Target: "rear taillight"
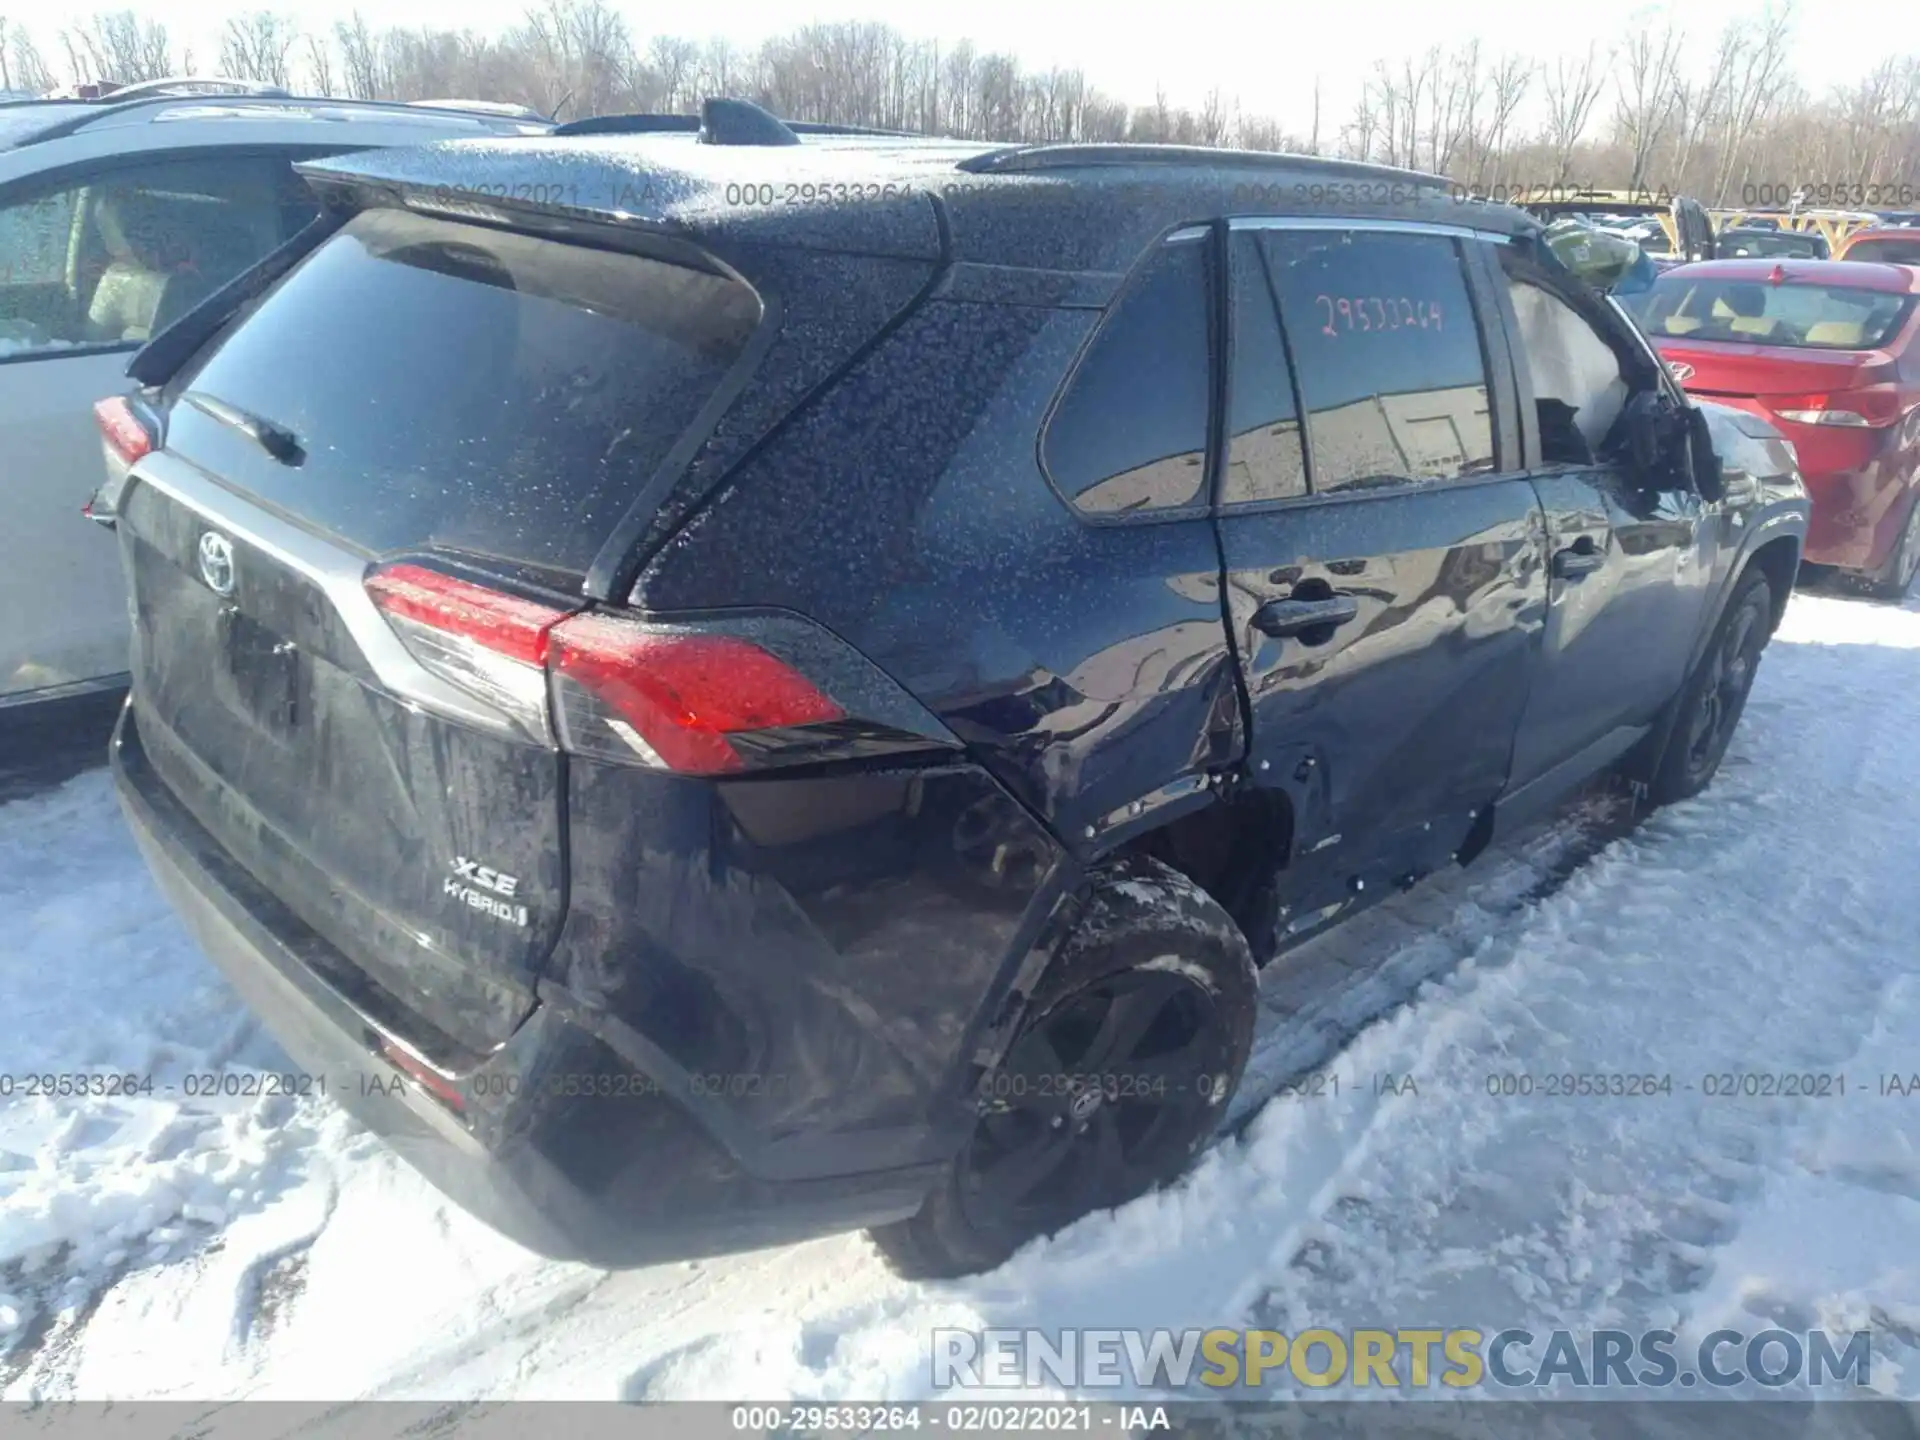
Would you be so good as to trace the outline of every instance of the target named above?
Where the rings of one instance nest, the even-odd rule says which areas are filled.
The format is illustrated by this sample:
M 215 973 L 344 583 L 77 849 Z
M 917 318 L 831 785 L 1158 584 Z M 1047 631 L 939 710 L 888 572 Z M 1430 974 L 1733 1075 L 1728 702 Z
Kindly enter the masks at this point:
M 125 397 L 115 396 L 95 402 L 93 409 L 103 439 L 111 454 L 124 465 L 131 465 L 151 452 L 153 448 L 153 435 L 134 412 Z
M 403 1047 L 391 1040 L 383 1040 L 380 1051 L 387 1060 L 444 1105 L 456 1111 L 465 1111 L 465 1097 L 458 1083 Z
M 779 631 L 802 661 L 776 653 L 783 642 L 761 642 L 718 626 L 651 623 L 609 614 L 572 613 L 406 562 L 375 570 L 365 581 L 367 592 L 407 650 L 427 672 L 478 700 L 528 737 L 582 755 L 690 775 L 714 775 L 844 756 L 959 744 L 940 724 L 857 654 L 794 617 L 763 624 L 756 637 Z M 832 673 L 835 686 L 859 698 L 859 718 L 800 666 Z
M 1764 397 L 1764 402 L 1772 412 L 1787 421 L 1799 424 L 1861 428 L 1880 428 L 1898 423 L 1902 417 L 1901 394 L 1897 387 L 1888 385 L 1817 394 Z
M 552 634 L 549 658 L 560 739 L 567 749 L 689 774 L 720 774 L 746 768 L 731 736 L 835 722 L 846 718 L 846 711 L 790 665 L 745 639 L 723 634 L 669 633 L 610 616 L 580 615 L 563 622 Z
M 407 650 L 429 672 L 493 707 L 533 739 L 548 740 L 546 661 L 548 632 L 567 612 L 410 564 L 398 564 L 373 572 L 365 582 L 367 591 Z

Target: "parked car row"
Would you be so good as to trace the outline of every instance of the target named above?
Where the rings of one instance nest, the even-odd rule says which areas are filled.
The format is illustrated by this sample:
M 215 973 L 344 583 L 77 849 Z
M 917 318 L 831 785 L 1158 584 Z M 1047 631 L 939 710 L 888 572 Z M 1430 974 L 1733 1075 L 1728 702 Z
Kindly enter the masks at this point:
M 1683 266 L 1664 272 L 1649 290 L 1622 297 L 1689 393 L 1764 417 L 1793 443 L 1814 507 L 1804 560 L 1859 576 L 1881 598 L 1902 599 L 1920 570 L 1920 267 L 1853 258 L 1862 243 L 1857 238 L 1842 261 L 1728 259 Z
M 504 136 L 543 132 L 551 126 L 522 116 L 371 102 L 297 100 L 229 82 L 186 80 L 124 88 L 103 100 L 41 100 L 0 104 L 0 488 L 8 506 L 7 551 L 0 573 L 0 710 L 57 701 L 127 684 L 126 599 L 112 547 L 74 519 L 102 478 L 93 403 L 124 388 L 127 360 L 152 336 L 311 223 L 319 206 L 292 163 L 346 151 L 463 136 Z
M 542 1252 L 620 1266 L 864 1227 L 904 1273 L 956 1275 L 996 1264 L 1027 1239 L 1176 1177 L 1217 1129 L 1252 1047 L 1257 969 L 1392 891 L 1474 857 L 1600 776 L 1632 778 L 1656 804 L 1700 793 L 1722 760 L 1801 560 L 1810 509 L 1792 445 L 1761 410 L 1690 401 L 1627 311 L 1577 274 L 1524 212 L 1456 199 L 1446 178 L 1324 160 L 1150 146 L 988 145 L 788 126 L 755 106 L 710 101 L 698 121 L 657 116 L 300 161 L 253 247 L 171 310 L 121 311 L 82 270 L 54 265 L 38 323 L 120 349 L 133 389 L 96 385 L 111 474 L 94 510 L 115 532 L 132 626 L 131 691 L 109 750 L 125 812 L 153 872 L 197 939 L 302 1068 L 460 1202 Z M 70 178 L 69 256 L 105 237 L 95 187 Z M 171 269 L 133 248 L 138 292 L 169 292 Z M 79 326 L 105 305 L 115 339 Z

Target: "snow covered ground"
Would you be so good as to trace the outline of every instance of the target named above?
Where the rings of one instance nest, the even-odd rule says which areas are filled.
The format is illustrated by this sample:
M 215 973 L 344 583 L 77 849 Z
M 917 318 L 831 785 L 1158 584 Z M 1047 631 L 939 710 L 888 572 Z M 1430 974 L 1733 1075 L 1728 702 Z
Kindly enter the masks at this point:
M 1920 1097 L 1880 1094 L 1881 1077 L 1920 1071 L 1920 944 L 1912 920 L 1920 829 L 1920 609 L 1801 594 L 1769 653 L 1734 748 L 1712 790 L 1631 830 L 1595 808 L 1385 905 L 1269 971 L 1263 1032 L 1239 1113 L 1252 1119 L 1179 1186 L 1029 1249 L 993 1276 L 941 1287 L 895 1281 L 857 1235 L 764 1253 L 613 1275 L 542 1261 L 466 1219 L 323 1101 L 0 1095 L 0 1394 L 7 1398 L 913 1398 L 930 1393 L 930 1336 L 937 1327 L 1463 1326 L 1681 1331 L 1872 1328 L 1876 1387 L 1920 1397 Z M 219 1076 L 283 1063 L 153 891 L 98 770 L 0 807 L 0 1070 Z M 1667 1074 L 1672 1093 L 1604 1098 L 1489 1095 L 1489 1075 Z M 1844 1072 L 1846 1096 L 1790 1100 L 1708 1096 L 1709 1074 Z M 1340 1080 L 1338 1092 L 1252 1103 L 1303 1067 Z

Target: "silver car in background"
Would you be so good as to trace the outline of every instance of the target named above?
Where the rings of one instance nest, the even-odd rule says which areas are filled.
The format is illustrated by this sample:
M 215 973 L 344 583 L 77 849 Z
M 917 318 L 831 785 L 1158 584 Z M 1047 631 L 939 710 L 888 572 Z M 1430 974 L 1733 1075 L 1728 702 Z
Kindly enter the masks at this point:
M 60 700 L 116 690 L 126 685 L 128 628 L 121 572 L 111 538 L 82 519 L 83 507 L 106 476 L 94 402 L 127 390 L 127 361 L 148 339 L 306 226 L 317 214 L 317 202 L 290 166 L 296 161 L 356 150 L 450 139 L 546 133 L 551 123 L 514 108 L 304 99 L 234 82 L 178 81 L 132 87 L 100 100 L 0 101 L 0 721 Z

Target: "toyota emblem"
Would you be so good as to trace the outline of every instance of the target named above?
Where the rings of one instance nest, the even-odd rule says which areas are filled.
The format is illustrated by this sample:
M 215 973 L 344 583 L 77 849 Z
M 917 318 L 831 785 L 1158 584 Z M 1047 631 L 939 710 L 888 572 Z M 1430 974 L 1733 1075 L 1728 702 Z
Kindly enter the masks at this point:
M 1694 367 L 1683 362 L 1669 362 L 1669 370 L 1676 382 L 1683 383 L 1694 375 L 1695 371 Z
M 213 592 L 223 597 L 231 596 L 235 588 L 236 572 L 231 543 L 222 535 L 209 531 L 202 534 L 198 543 L 198 564 L 201 577 Z

